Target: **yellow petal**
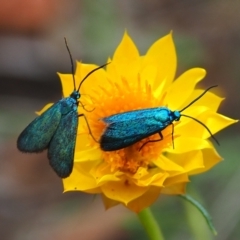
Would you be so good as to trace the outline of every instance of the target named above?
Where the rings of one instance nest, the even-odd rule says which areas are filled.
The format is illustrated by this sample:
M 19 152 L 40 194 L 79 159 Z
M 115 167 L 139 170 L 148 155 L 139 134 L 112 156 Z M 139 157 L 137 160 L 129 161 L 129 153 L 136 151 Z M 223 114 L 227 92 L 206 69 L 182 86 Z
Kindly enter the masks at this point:
M 132 83 L 136 82 L 140 69 L 140 65 L 141 61 L 138 50 L 134 43 L 127 33 L 128 32 L 125 32 L 122 40 L 117 48 L 115 52 L 111 63 L 107 68 L 107 70 L 108 74 L 112 81 L 120 83 L 121 78 L 130 79 L 131 79 L 131 83 Z
M 74 81 L 75 79 L 75 90 L 78 90 L 80 84 L 83 80 L 91 71 L 95 69 L 100 66 L 98 66 L 93 64 L 83 64 L 77 61 L 77 65 L 76 72 L 74 75 L 74 79 L 72 74 L 64 74 L 58 73 L 59 76 L 62 84 L 63 92 L 63 96 L 65 97 L 69 97 L 70 95 L 74 90 Z M 84 97 L 88 98 L 92 95 L 94 96 L 96 94 L 95 91 L 96 87 L 101 86 L 107 85 L 107 77 L 106 73 L 104 69 L 98 69 L 87 77 L 84 81 L 81 86 L 81 89 L 79 89 L 81 96 L 80 100 L 81 102 Z M 95 89 L 91 86 L 95 85 Z M 83 95 L 88 95 L 86 96 Z
M 112 173 L 110 167 L 107 163 L 103 162 L 96 167 L 96 168 L 91 170 L 91 173 L 96 179 L 98 186 L 103 185 L 107 182 L 120 181 L 120 177 L 125 174 L 121 173 L 123 172 L 119 172 L 117 171 Z
M 225 128 L 230 125 L 235 123 L 239 121 L 237 120 L 232 119 L 220 114 L 216 114 L 215 112 L 209 111 L 207 112 L 206 112 L 200 116 L 199 117 L 199 118 L 201 122 L 201 118 L 205 124 L 211 129 L 212 134 L 214 134 L 218 132 L 224 128 Z M 209 137 L 209 134 L 205 130 L 204 133 L 203 138 L 205 138 Z M 206 119 L 206 121 L 203 120 Z
M 77 191 L 75 190 L 83 191 L 95 188 L 97 187 L 95 179 L 91 177 L 88 173 L 89 172 L 84 171 L 80 164 L 74 164 L 73 170 L 71 175 L 70 176 L 70 177 L 63 179 L 64 191 Z
M 93 161 L 98 160 L 100 159 L 102 154 L 98 147 L 91 147 L 83 151 L 75 151 L 74 161 L 76 162 L 89 161 Z
M 106 197 L 104 194 L 101 194 L 104 205 L 106 210 L 110 208 L 120 204 L 118 201 L 115 201 Z
M 211 92 L 207 92 L 206 94 L 195 102 L 194 102 L 193 106 L 206 106 L 213 111 L 217 111 L 218 107 L 219 109 L 220 104 L 224 99 Z M 180 110 L 185 107 L 190 103 L 196 99 L 198 97 L 205 91 L 203 90 L 194 90 L 187 100 L 180 106 L 179 106 L 178 110 Z M 187 110 L 188 109 L 184 110 L 184 113 L 187 114 Z
M 104 86 L 104 87 L 108 85 L 107 76 L 107 74 L 104 68 L 102 68 L 95 71 L 88 76 L 81 85 L 80 92 L 82 95 L 80 99 L 80 101 L 81 101 L 86 98 L 88 99 L 95 96 L 97 94 L 96 91 L 99 87 Z M 75 75 L 76 81 L 77 82 L 76 87 L 78 88 L 80 83 L 91 71 L 99 67 L 100 66 L 98 66 L 94 64 L 83 64 L 79 62 L 77 62 L 77 67 Z
M 50 103 L 46 105 L 39 111 L 34 112 L 38 115 L 40 115 L 52 106 L 54 103 Z
M 74 89 L 73 80 L 73 75 L 71 74 L 67 74 L 57 73 L 60 79 L 62 85 L 62 89 L 63 97 L 69 97 L 71 93 L 72 93 Z M 78 82 L 80 82 L 79 80 Z
M 171 153 L 167 153 L 166 156 L 174 162 L 180 165 L 184 169 L 186 173 L 188 173 L 192 171 L 200 170 L 205 168 L 203 155 L 202 152 L 204 150 L 194 150 L 189 152 L 178 154 L 177 154 L 173 152 Z
M 162 155 L 160 155 L 158 159 L 154 160 L 153 159 L 153 163 L 161 169 L 165 171 L 175 172 L 180 173 L 178 172 L 183 172 L 185 171 L 183 167 L 182 167 L 176 163 L 172 161 L 166 157 Z
M 168 87 L 172 82 L 174 78 L 176 70 L 176 65 L 177 63 L 175 47 L 173 41 L 172 37 L 172 33 L 169 34 L 161 38 L 152 45 L 149 49 L 144 58 L 144 65 L 149 65 L 147 64 L 153 65 L 157 67 L 159 71 L 155 82 L 152 87 L 156 89 L 161 81 L 165 80 L 165 87 Z
M 162 172 L 161 170 L 154 168 L 156 169 L 150 169 L 148 174 L 140 178 L 141 179 L 133 180 L 133 181 L 136 185 L 144 187 L 152 185 L 153 186 L 155 186 L 162 187 L 165 180 L 169 175 L 170 174 L 166 172 Z
M 166 95 L 165 101 L 169 108 L 173 110 L 179 109 L 180 105 L 181 107 L 191 95 L 197 83 L 205 77 L 206 73 L 205 69 L 199 68 L 194 68 L 185 72 L 170 85 Z
M 126 179 L 124 179 L 118 182 L 109 182 L 104 184 L 101 188 L 104 195 L 109 198 L 120 202 L 126 204 L 144 194 L 149 188 L 150 187 L 141 187 L 137 186 L 128 180 Z
M 140 77 L 142 81 L 147 81 L 148 84 L 152 85 L 155 81 L 158 75 L 158 68 L 154 65 L 148 65 L 144 67 L 140 70 Z M 154 96 L 158 97 L 157 95 Z M 160 92 L 160 89 L 159 90 Z
M 188 175 L 189 174 L 181 174 L 179 175 L 167 178 L 164 184 L 165 186 L 166 187 L 162 189 L 164 190 L 166 188 L 173 185 L 178 185 L 180 183 L 185 183 L 189 182 Z
M 149 188 L 143 195 L 132 201 L 127 204 L 127 207 L 131 210 L 137 213 L 144 209 L 148 207 L 154 202 L 156 201 L 160 194 L 162 188 L 158 187 L 155 187 L 153 186 Z
M 137 48 L 132 40 L 129 36 L 127 32 L 125 32 L 123 38 L 121 42 L 118 46 L 114 54 L 113 59 L 115 65 L 121 64 L 122 66 L 123 62 L 126 66 L 130 63 L 138 59 L 139 57 L 139 53 Z
M 92 141 L 91 136 L 88 135 L 90 134 L 78 134 L 75 146 L 75 155 L 74 157 L 76 162 L 78 162 L 88 160 L 93 160 L 100 159 L 102 155 L 102 153 L 100 150 L 99 146 L 96 145 L 92 146 L 91 144 L 93 140 Z
M 178 184 L 177 184 L 170 186 L 167 187 L 162 189 L 162 194 L 174 195 L 185 194 L 186 192 L 186 184 L 188 183 L 180 183 Z
M 79 161 L 81 157 L 79 157 L 84 155 L 78 152 L 85 151 L 83 152 L 88 151 L 90 155 L 91 154 L 96 154 L 96 156 L 94 159 L 98 157 L 98 158 L 101 157 L 101 153 L 102 154 L 100 150 L 99 145 L 92 145 L 96 142 L 95 141 L 93 138 L 93 136 L 96 140 L 97 142 L 96 136 L 92 135 L 89 134 L 89 130 L 86 123 L 85 118 L 81 117 L 79 117 L 78 120 L 78 133 L 75 148 L 75 156 Z M 93 155 L 90 156 L 86 155 L 83 159 L 91 159 Z M 87 119 L 90 129 L 92 128 L 91 123 Z
M 106 183 L 112 181 L 110 182 L 117 181 L 115 182 L 119 181 L 119 179 L 116 175 L 110 174 L 106 175 L 108 174 L 104 175 L 100 178 L 99 178 L 97 182 L 98 186 L 101 186 L 105 184 Z
M 200 150 L 206 148 L 212 148 L 212 145 L 206 140 L 198 138 L 186 137 L 185 137 L 181 136 L 183 137 L 179 137 L 175 139 L 174 140 L 174 149 L 172 148 L 168 148 L 167 152 L 178 153 L 182 153 L 189 152 L 195 150 Z
M 210 169 L 214 166 L 221 161 L 222 161 L 222 157 L 218 154 L 214 147 L 213 147 L 209 149 L 203 149 L 202 152 L 203 157 L 202 157 L 204 161 L 204 168 L 201 169 L 197 169 L 190 172 L 188 173 L 191 175 L 197 174 L 208 171 Z
M 194 113 L 193 114 L 194 110 L 190 110 L 192 111 L 185 115 L 187 115 L 191 116 L 195 118 L 203 123 L 209 128 L 212 133 L 213 134 L 214 134 L 226 127 L 237 122 L 238 121 L 217 113 L 211 110 L 201 111 L 201 113 L 200 114 Z M 174 130 L 176 135 L 192 136 L 193 137 L 206 139 L 210 137 L 210 135 L 208 132 L 202 125 L 191 119 L 187 119 L 184 115 L 181 119 L 181 121 Z M 191 108 L 196 110 L 200 108 L 198 107 L 194 107 L 196 108 Z M 191 130 L 194 129 L 194 131 Z
M 120 176 L 122 175 L 124 175 L 120 172 L 111 173 L 109 167 L 105 162 L 101 162 L 100 160 L 96 161 L 90 161 L 86 160 L 85 162 L 76 162 L 74 166 L 74 167 L 78 169 L 78 173 L 80 173 L 92 179 L 94 183 L 94 187 L 97 187 L 102 185 L 109 181 L 120 181 Z M 85 190 L 91 190 L 92 187 L 88 188 L 90 189 L 85 188 Z M 71 174 L 70 178 L 72 176 Z M 82 185 L 84 185 L 83 182 Z

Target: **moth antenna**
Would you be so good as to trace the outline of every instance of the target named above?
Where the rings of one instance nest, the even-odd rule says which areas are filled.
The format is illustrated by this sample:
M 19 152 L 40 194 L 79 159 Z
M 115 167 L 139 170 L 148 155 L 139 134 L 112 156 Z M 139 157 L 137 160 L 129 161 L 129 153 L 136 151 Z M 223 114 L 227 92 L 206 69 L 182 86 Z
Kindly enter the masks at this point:
M 66 47 L 69 54 L 70 59 L 71 63 L 71 70 L 73 78 L 74 90 L 75 92 L 76 90 L 76 84 L 74 74 L 74 68 L 73 59 L 69 48 L 67 43 L 67 39 L 64 37 Z
M 83 82 L 94 72 L 104 67 L 109 64 L 111 64 L 109 63 L 111 62 L 107 63 L 101 66 L 94 69 L 87 74 L 80 83 L 78 88 L 77 91 L 79 92 L 80 89 Z
M 200 95 L 185 107 L 181 110 L 178 112 L 181 112 L 188 108 L 190 106 L 197 101 L 211 89 L 218 86 L 219 85 L 216 85 L 212 86 L 208 88 Z
M 220 145 L 218 141 L 211 132 L 209 128 L 203 123 L 197 119 L 193 117 L 186 115 L 182 114 L 180 115 L 191 119 L 194 120 L 200 124 L 207 130 L 210 135 L 215 141 L 218 145 Z

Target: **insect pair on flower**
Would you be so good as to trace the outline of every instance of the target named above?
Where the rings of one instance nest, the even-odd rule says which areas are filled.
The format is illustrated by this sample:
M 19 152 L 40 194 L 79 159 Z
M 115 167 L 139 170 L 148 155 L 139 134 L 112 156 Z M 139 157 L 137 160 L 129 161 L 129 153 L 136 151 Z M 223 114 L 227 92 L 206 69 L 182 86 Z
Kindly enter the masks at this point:
M 174 149 L 174 121 L 179 121 L 182 116 L 190 118 L 202 125 L 209 133 L 212 138 L 218 143 L 208 127 L 196 118 L 180 113 L 198 100 L 208 91 L 215 86 L 210 87 L 201 94 L 180 111 L 173 111 L 166 107 L 158 106 L 160 107 L 140 109 L 112 115 L 99 119 L 107 125 L 99 140 L 95 139 L 92 133 L 86 117 L 83 113 L 78 114 L 78 108 L 79 104 L 83 106 L 79 100 L 81 96 L 80 89 L 83 83 L 88 77 L 96 71 L 106 66 L 108 63 L 96 68 L 91 71 L 83 78 L 78 87 L 76 87 L 73 70 L 73 61 L 66 42 L 67 49 L 70 55 L 72 67 L 73 81 L 74 88 L 69 97 L 63 98 L 54 104 L 47 110 L 30 123 L 23 131 L 18 138 L 17 143 L 18 149 L 23 152 L 36 153 L 48 149 L 48 157 L 50 165 L 60 178 L 66 178 L 71 174 L 73 167 L 75 147 L 78 127 L 78 117 L 84 117 L 90 134 L 94 140 L 100 144 L 100 148 L 104 151 L 113 151 L 128 147 L 143 139 L 158 133 L 159 139 L 147 141 L 139 149 L 140 152 L 148 142 L 155 142 L 163 140 L 162 131 L 171 124 L 172 128 L 172 144 Z

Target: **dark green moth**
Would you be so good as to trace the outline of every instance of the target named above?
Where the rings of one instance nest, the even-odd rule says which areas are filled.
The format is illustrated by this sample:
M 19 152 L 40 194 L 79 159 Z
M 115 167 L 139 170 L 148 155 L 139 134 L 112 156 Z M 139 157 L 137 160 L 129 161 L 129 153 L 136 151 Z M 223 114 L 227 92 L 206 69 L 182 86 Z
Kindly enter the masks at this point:
M 22 131 L 17 140 L 17 147 L 20 151 L 28 153 L 38 153 L 48 148 L 48 157 L 50 165 L 60 178 L 66 178 L 71 174 L 73 166 L 74 154 L 76 140 L 78 125 L 78 117 L 84 117 L 86 121 L 90 134 L 92 135 L 86 118 L 84 114 L 78 114 L 78 106 L 80 102 L 79 100 L 81 96 L 79 91 L 83 82 L 94 72 L 108 64 L 105 64 L 90 71 L 83 79 L 79 85 L 78 89 L 76 89 L 73 68 L 73 60 L 65 39 L 67 49 L 70 55 L 72 67 L 74 89 L 69 97 L 63 98 L 54 104 L 41 115 L 36 118 Z
M 212 138 L 219 144 L 217 140 L 213 135 L 208 127 L 202 122 L 195 118 L 181 113 L 204 95 L 208 91 L 213 88 L 218 86 L 212 86 L 207 89 L 199 96 L 190 103 L 180 111 L 172 111 L 166 107 L 159 107 L 136 110 L 121 113 L 112 115 L 101 119 L 107 126 L 102 135 L 99 142 L 100 146 L 103 151 L 115 151 L 132 145 L 139 141 L 152 135 L 158 133 L 160 138 L 156 140 L 151 140 L 143 144 L 139 150 L 141 150 L 147 143 L 160 141 L 163 139 L 162 130 L 163 130 L 170 125 L 172 125 L 172 138 L 173 146 L 174 148 L 173 134 L 174 128 L 173 121 L 179 121 L 182 116 L 190 118 L 202 125 L 209 133 Z

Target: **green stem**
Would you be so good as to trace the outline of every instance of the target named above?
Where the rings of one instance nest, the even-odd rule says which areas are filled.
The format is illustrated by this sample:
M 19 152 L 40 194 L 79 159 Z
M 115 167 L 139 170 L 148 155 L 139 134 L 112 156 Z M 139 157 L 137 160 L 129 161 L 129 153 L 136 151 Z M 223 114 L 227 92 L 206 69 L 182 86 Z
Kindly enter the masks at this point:
M 149 240 L 164 240 L 164 238 L 161 232 L 161 230 L 154 217 L 150 209 L 151 208 L 147 208 L 138 213 L 138 217 L 144 228 L 147 233 Z

